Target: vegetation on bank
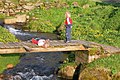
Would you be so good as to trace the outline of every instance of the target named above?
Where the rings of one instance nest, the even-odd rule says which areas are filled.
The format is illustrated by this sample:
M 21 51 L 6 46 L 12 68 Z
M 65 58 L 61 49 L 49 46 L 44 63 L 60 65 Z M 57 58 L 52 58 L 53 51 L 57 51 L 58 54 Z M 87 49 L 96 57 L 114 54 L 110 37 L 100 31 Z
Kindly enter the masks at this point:
M 120 28 L 119 24 L 120 26 L 119 20 L 120 22 L 120 11 L 119 4 L 116 4 L 116 6 L 110 3 L 94 2 L 93 2 L 89 0 L 84 0 L 78 1 L 80 0 L 73 1 L 75 0 L 66 1 L 62 0 L 62 1 L 55 2 L 57 3 L 51 1 L 51 2 L 45 4 L 45 5 L 35 9 L 29 12 L 28 11 L 28 16 L 37 18 L 37 20 L 31 20 L 26 27 L 31 30 L 35 30 L 39 32 L 47 32 L 54 33 L 57 31 L 59 32 L 56 32 L 60 34 L 60 39 L 64 39 L 65 37 L 65 29 L 63 26 L 65 17 L 64 15 L 66 11 L 70 11 L 71 12 L 71 16 L 73 20 L 72 37 L 72 39 L 77 39 L 91 41 L 103 44 L 106 44 L 114 46 L 120 47 Z M 56 8 L 55 4 L 63 5 L 64 3 L 64 6 L 57 6 Z M 77 2 L 78 6 L 76 6 L 75 7 L 74 2 Z M 63 27 L 62 29 L 58 31 L 59 27 Z
M 17 39 L 16 38 L 14 35 L 4 28 L 0 26 L 0 42 L 5 42 L 3 43 L 10 42 L 17 42 L 19 40 Z
M 6 54 L 8 55 L 4 54 L 0 54 L 0 73 L 2 73 L 6 68 L 7 70 L 7 65 L 9 64 L 13 64 L 14 67 L 19 61 L 19 59 L 20 55 L 18 54 Z
M 42 3 L 39 8 L 36 8 L 27 13 L 30 17 L 30 21 L 28 23 L 25 27 L 27 27 L 24 29 L 29 29 L 30 31 L 32 30 L 40 32 L 56 33 L 60 34 L 60 39 L 65 39 L 65 26 L 64 28 L 65 13 L 66 11 L 70 11 L 71 12 L 71 16 L 73 20 L 72 37 L 72 39 L 77 39 L 91 41 L 103 44 L 106 44 L 118 47 L 120 47 L 119 38 L 120 40 L 120 26 L 119 28 L 120 22 L 119 24 L 120 18 L 119 19 L 120 13 L 120 7 L 119 9 L 120 4 L 118 3 L 112 3 L 98 2 L 94 2 L 91 0 L 80 0 L 82 1 L 76 0 L 77 1 L 71 0 L 41 0 Z M 39 0 L 22 0 L 25 1 L 27 3 L 34 3 L 38 1 Z M 9 0 L 11 1 L 18 4 L 19 2 L 19 0 Z M 2 13 L 1 15 L 0 13 L 0 19 L 1 17 Z
M 14 54 L 10 54 L 4 55 L 6 54 L 0 54 L 0 73 L 4 72 L 2 71 L 6 69 L 8 64 L 11 64 L 16 65 L 18 63 L 19 59 L 19 55 Z M 5 42 L 3 43 L 10 42 L 17 42 L 18 41 L 13 34 L 12 34 L 7 30 L 4 28 L 0 26 L 0 42 Z
M 87 65 L 87 67 L 92 68 L 104 68 L 110 70 L 113 75 L 119 72 L 120 72 L 120 66 L 119 68 L 120 64 L 120 54 L 115 54 L 108 57 L 99 59 L 98 59 L 91 63 Z

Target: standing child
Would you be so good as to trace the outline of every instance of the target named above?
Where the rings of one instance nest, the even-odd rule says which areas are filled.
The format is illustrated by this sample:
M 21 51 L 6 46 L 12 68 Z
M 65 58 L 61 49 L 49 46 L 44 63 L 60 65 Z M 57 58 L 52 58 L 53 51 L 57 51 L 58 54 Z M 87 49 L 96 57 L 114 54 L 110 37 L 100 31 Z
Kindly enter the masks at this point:
M 66 32 L 66 41 L 65 42 L 67 43 L 71 41 L 71 33 L 72 23 L 72 19 L 70 17 L 70 12 L 66 12 L 65 14 L 66 20 L 65 19 Z

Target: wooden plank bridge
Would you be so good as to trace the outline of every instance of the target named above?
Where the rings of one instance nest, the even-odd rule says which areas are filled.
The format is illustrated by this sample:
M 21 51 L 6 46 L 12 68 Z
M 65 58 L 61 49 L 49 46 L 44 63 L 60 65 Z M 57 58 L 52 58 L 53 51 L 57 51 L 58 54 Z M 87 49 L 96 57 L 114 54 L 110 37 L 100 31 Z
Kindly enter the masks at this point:
M 62 40 L 50 40 L 50 44 L 49 42 L 50 46 L 48 48 L 44 48 L 30 42 L 12 42 L 4 43 L 0 42 L 0 54 L 16 53 L 23 53 L 30 52 L 28 53 L 33 52 L 53 52 L 57 51 L 55 52 L 60 51 L 70 51 L 83 50 L 87 50 L 83 45 L 79 40 L 73 40 L 69 43 L 66 43 Z
M 75 61 L 77 64 L 82 63 L 86 63 L 86 62 L 88 63 L 93 61 L 97 59 L 98 58 L 103 57 L 103 55 L 96 55 L 99 57 L 92 57 L 95 55 L 89 55 L 90 50 L 93 48 L 97 47 L 99 51 L 100 48 L 104 49 L 105 53 L 106 52 L 110 54 L 104 54 L 108 56 L 111 55 L 113 54 L 111 53 L 120 53 L 120 48 L 118 48 L 111 46 L 104 45 L 92 42 L 85 41 L 79 40 L 73 40 L 69 43 L 66 43 L 62 40 L 50 40 L 49 45 L 50 43 L 50 46 L 46 48 L 41 47 L 37 45 L 33 44 L 30 42 L 12 42 L 4 43 L 0 42 L 0 54 L 4 54 L 19 53 L 26 53 L 41 52 L 51 52 L 66 51 L 77 51 L 74 53 L 78 53 L 76 54 L 75 55 Z
M 15 53 L 24 53 L 39 52 L 50 52 L 65 51 L 76 51 L 83 50 L 81 51 L 86 50 L 87 50 L 89 49 L 97 46 L 98 48 L 98 46 L 101 47 L 106 51 L 110 53 L 113 53 L 120 52 L 120 48 L 112 47 L 113 46 L 108 46 L 92 42 L 85 41 L 81 40 L 73 40 L 69 43 L 65 43 L 64 40 L 50 40 L 50 44 L 49 42 L 50 46 L 48 48 L 44 48 L 37 45 L 33 44 L 30 42 L 12 42 L 4 43 L 0 42 L 0 54 L 4 54 Z

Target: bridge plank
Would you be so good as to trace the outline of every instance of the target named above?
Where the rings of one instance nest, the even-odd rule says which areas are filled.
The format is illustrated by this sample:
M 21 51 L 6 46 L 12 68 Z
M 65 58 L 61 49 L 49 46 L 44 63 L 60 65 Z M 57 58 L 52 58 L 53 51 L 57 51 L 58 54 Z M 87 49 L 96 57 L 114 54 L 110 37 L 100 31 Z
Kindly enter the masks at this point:
M 23 46 L 22 42 L 16 42 L 15 44 L 19 46 L 19 47 L 23 47 Z
M 38 47 L 38 45 L 30 43 L 31 42 L 22 42 L 22 46 L 27 46 L 32 48 L 33 47 Z
M 10 46 L 6 43 L 4 44 L 3 44 L 5 48 L 10 48 Z
M 36 47 L 40 47 L 38 45 L 28 42 L 26 44 L 27 46 Z
M 23 47 L 19 48 L 16 48 L 12 49 L 14 48 L 10 48 L 8 49 L 9 48 L 4 49 L 0 49 L 0 54 L 4 54 L 13 53 L 23 53 L 30 52 L 28 53 L 33 52 L 50 52 L 63 51 L 69 51 L 82 50 L 88 50 L 84 48 L 83 45 L 78 45 L 80 46 L 69 46 L 55 47 L 51 47 L 45 48 L 39 47 L 35 48 L 31 48 L 27 46 L 26 46 L 22 48 Z
M 35 48 L 31 48 L 29 52 L 51 52 L 64 51 L 70 51 L 83 50 L 88 50 L 86 49 L 85 49 L 83 45 L 78 45 L 80 46 L 68 46 L 54 47 L 43 48 L 41 47 Z
M 0 42 L 0 48 L 5 48 L 4 43 L 2 42 Z
M 22 47 L 27 45 L 25 45 L 25 42 L 20 42 L 18 43 L 19 45 L 20 46 Z
M 7 54 L 10 53 L 8 54 L 15 53 L 25 53 L 27 51 L 23 48 L 9 48 L 5 49 L 0 49 L 0 54 Z
M 13 44 L 7 43 L 6 42 L 6 46 L 9 48 L 15 48 Z
M 21 46 L 20 47 L 19 42 L 15 42 L 13 43 L 15 47 L 16 48 L 20 48 Z
M 15 42 L 10 42 L 6 44 L 9 45 L 10 48 L 16 48 L 15 44 L 13 43 Z
M 55 41 L 50 41 L 50 45 L 55 47 L 56 46 L 72 46 L 79 45 L 81 44 L 75 41 L 71 41 L 70 43 L 65 43 L 64 40 L 53 40 Z

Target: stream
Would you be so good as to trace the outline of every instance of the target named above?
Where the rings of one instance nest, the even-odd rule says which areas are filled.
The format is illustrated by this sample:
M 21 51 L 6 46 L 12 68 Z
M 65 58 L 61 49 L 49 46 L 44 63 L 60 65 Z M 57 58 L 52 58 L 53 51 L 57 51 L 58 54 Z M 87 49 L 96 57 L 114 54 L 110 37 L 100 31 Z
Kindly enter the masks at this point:
M 10 80 L 64 80 L 59 78 L 58 79 L 57 74 L 58 68 L 66 58 L 68 56 L 62 52 L 45 52 L 39 53 L 40 52 L 36 53 L 31 53 L 29 54 L 23 53 L 21 57 L 20 58 L 20 62 L 12 69 L 8 69 L 3 72 L 3 74 L 8 75 L 12 75 L 12 79 L 7 79 Z M 5 25 L 3 26 L 7 29 L 19 39 L 22 41 L 27 41 L 37 37 L 38 38 L 50 39 L 51 40 L 57 39 L 57 35 L 53 34 L 45 33 L 37 33 L 25 32 L 21 30 L 16 29 L 11 25 Z

